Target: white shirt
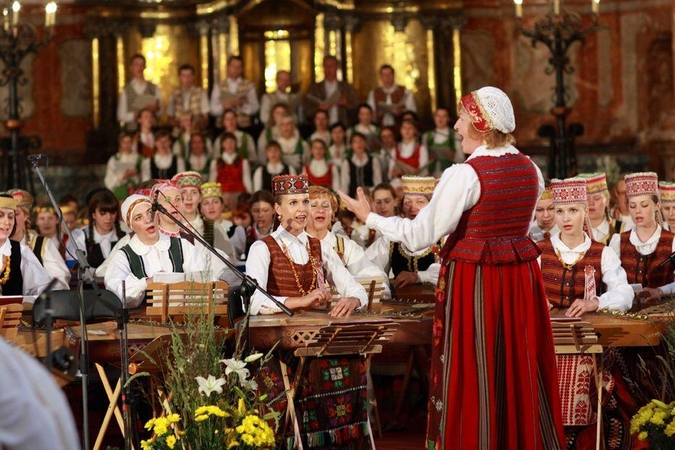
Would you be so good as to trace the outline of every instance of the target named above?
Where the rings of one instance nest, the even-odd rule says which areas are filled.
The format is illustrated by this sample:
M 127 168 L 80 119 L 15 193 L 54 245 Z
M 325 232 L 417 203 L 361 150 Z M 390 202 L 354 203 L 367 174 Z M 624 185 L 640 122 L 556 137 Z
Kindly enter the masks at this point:
M 0 448 L 10 450 L 34 450 L 39 449 L 74 450 L 82 448 L 69 405 L 63 391 L 59 388 L 54 379 L 36 359 L 25 352 L 7 343 L 4 339 L 0 338 L 0 412 Z
M 404 105 L 403 110 L 409 110 L 415 112 L 417 112 L 415 100 L 411 91 L 406 88 L 403 95 L 401 102 Z M 385 103 L 392 104 L 392 100 L 391 96 L 399 86 L 395 84 L 388 88 L 381 87 L 386 95 Z M 384 113 L 382 120 L 382 126 L 393 126 L 395 123 L 395 117 L 389 113 Z M 367 103 L 371 106 L 373 112 L 377 111 L 376 106 L 374 90 L 371 90 L 368 95 Z
M 383 236 L 374 241 L 372 245 L 365 250 L 365 256 L 377 266 L 388 274 L 391 268 L 390 252 L 390 248 L 392 241 Z M 438 263 L 433 263 L 425 270 L 418 270 L 417 273 L 420 283 L 430 283 L 436 285 L 438 281 L 439 274 L 441 265 Z M 428 251 L 430 246 L 421 250 L 411 251 L 401 244 L 401 251 L 412 257 L 418 257 Z
M 113 191 L 118 187 L 124 184 L 127 180 L 124 179 L 124 172 L 128 169 L 137 165 L 139 156 L 137 152 L 125 153 L 119 153 L 118 151 L 117 155 L 110 157 L 106 166 L 106 172 L 104 180 L 104 184 L 107 189 Z M 130 178 L 137 183 L 140 182 L 140 177 L 138 174 Z
M 340 167 L 344 159 L 347 149 L 345 145 L 338 145 L 334 144 L 329 147 L 329 152 L 333 163 Z
M 200 172 L 203 172 L 205 168 L 206 168 L 208 164 L 210 169 L 210 161 L 206 153 L 198 156 L 190 153 L 188 157 L 188 162 L 190 166 L 191 170 Z
M 229 231 L 234 225 L 231 221 L 227 220 L 222 220 L 219 222 L 214 223 L 226 237 L 227 235 L 231 244 L 233 248 L 234 253 L 236 257 L 235 260 L 238 260 L 245 253 L 246 247 L 246 230 L 241 226 L 236 226 L 234 230 L 234 234 L 230 237 L 229 236 Z
M 331 81 L 324 79 L 324 82 L 326 97 L 324 98 L 328 99 L 332 96 L 339 87 L 339 83 L 337 80 Z M 330 125 L 339 121 L 339 116 L 338 105 L 333 105 L 335 106 L 330 107 L 328 111 L 329 121 Z
M 253 83 L 251 83 L 245 97 L 245 103 L 239 108 L 234 108 L 247 115 L 253 115 L 259 111 L 259 105 L 257 95 Z M 216 83 L 212 90 L 210 107 L 212 116 L 218 116 L 222 115 L 224 111 L 221 99 L 221 90 L 220 85 Z M 239 85 L 244 80 L 240 77 L 234 80 L 228 77 L 226 81 L 229 93 L 238 93 Z
M 602 251 L 601 260 L 602 281 L 607 287 L 607 291 L 598 297 L 599 301 L 598 310 L 607 309 L 621 311 L 626 311 L 631 308 L 634 296 L 633 290 L 627 281 L 627 276 L 625 271 L 621 265 L 621 260 L 612 248 L 605 246 Z M 571 249 L 564 244 L 560 238 L 560 232 L 551 236 L 550 240 L 555 250 L 557 250 L 562 260 L 565 264 L 573 264 L 590 248 L 592 241 L 586 234 L 584 242 L 575 248 Z M 539 261 L 541 265 L 540 257 Z
M 355 231 L 352 235 L 352 240 L 364 249 L 368 248 L 367 244 L 370 233 L 370 228 L 365 225 L 362 225 L 355 229 Z M 371 245 L 379 238 L 382 236 L 382 233 L 378 230 L 375 231 L 375 236 Z
M 272 190 L 272 186 L 263 186 L 263 167 L 261 166 L 256 169 L 253 176 L 252 184 L 254 193 L 262 189 Z M 277 163 L 272 163 L 268 162 L 265 166 L 268 172 L 272 177 L 279 174 L 283 171 L 283 165 L 281 162 Z M 297 173 L 293 166 L 288 166 L 290 175 L 296 175 Z
M 417 175 L 424 176 L 428 175 L 428 170 L 427 166 L 429 163 L 429 157 L 428 150 L 424 144 L 421 144 L 414 140 L 407 143 L 401 142 L 397 145 L 399 150 L 398 155 L 401 158 L 411 158 L 415 152 L 415 148 L 419 145 L 420 146 L 419 153 Z M 388 174 L 390 180 L 392 177 L 392 170 L 396 167 L 397 157 L 396 149 L 394 149 L 389 163 Z
M 42 258 L 42 266 L 50 278 L 54 278 L 58 280 L 53 290 L 69 290 L 71 275 L 69 270 L 65 262 L 53 240 L 49 239 L 44 239 L 42 249 L 41 260 Z M 29 248 L 33 249 L 35 245 L 35 241 L 38 236 L 38 234 L 32 230 L 25 230 L 28 234 L 28 244 Z M 27 241 L 21 240 L 25 243 Z
M 365 289 L 357 282 L 343 265 L 337 254 L 329 247 L 322 245 L 322 254 L 323 266 L 327 272 L 327 283 L 335 287 L 342 297 L 355 297 L 359 299 L 362 307 L 367 305 L 368 299 Z M 258 241 L 251 246 L 246 264 L 246 273 L 258 282 L 264 290 L 267 286 L 271 258 L 266 242 Z M 310 260 L 306 247 L 308 243 L 308 236 L 304 231 L 297 237 L 292 235 L 281 226 L 270 235 L 278 242 L 285 244 L 293 261 L 298 264 L 305 264 Z M 256 290 L 251 300 L 251 315 L 281 313 L 279 308 L 260 292 Z M 274 296 L 276 300 L 284 304 L 288 297 Z
M 246 192 L 252 193 L 252 186 L 250 165 L 248 159 L 241 158 L 242 166 L 242 182 L 245 188 Z M 218 181 L 218 161 L 214 159 L 211 163 L 209 175 L 209 180 L 212 182 Z M 238 157 L 237 153 L 230 154 L 224 152 L 221 156 L 222 161 L 229 165 L 232 165 Z
M 28 246 L 23 243 L 19 243 L 21 255 L 21 272 L 23 280 L 22 293 L 24 297 L 23 303 L 33 303 L 35 299 L 34 297 L 39 295 L 52 280 L 33 252 Z M 6 256 L 11 256 L 11 243 L 8 238 L 0 248 L 0 259 Z M 3 287 L 0 286 L 0 293 Z
M 265 125 L 267 125 L 270 119 L 271 110 L 274 105 L 280 101 L 285 102 L 289 107 L 291 115 L 296 123 L 298 118 L 297 111 L 297 107 L 294 105 L 292 100 L 298 97 L 294 94 L 290 94 L 277 89 L 273 94 L 264 93 L 260 103 L 260 114 L 259 112 L 260 121 Z
M 383 296 L 386 298 L 391 298 L 391 293 L 388 281 L 388 275 L 368 259 L 362 247 L 346 236 L 340 236 L 343 241 L 344 249 L 343 258 L 344 264 L 352 276 L 382 277 L 384 281 L 383 285 L 384 289 Z M 322 251 L 324 246 L 334 250 L 337 245 L 337 236 L 329 230 L 325 237 L 321 241 Z
M 311 137 L 307 140 L 311 143 L 316 139 L 322 140 L 325 143 L 326 147 L 330 145 L 332 140 L 330 131 L 327 130 L 323 132 L 318 131 L 314 131 L 310 136 Z
M 354 153 L 350 160 L 344 160 L 340 171 L 342 190 L 345 192 L 349 193 L 349 191 L 351 180 L 350 166 L 349 161 L 350 161 L 357 167 L 364 167 L 368 162 L 368 157 L 364 155 L 363 159 Z M 376 157 L 371 156 L 373 175 L 373 186 L 376 186 L 382 182 L 382 170 L 380 160 Z
M 603 219 L 603 220 L 597 227 L 593 227 L 592 231 L 593 233 L 593 239 L 599 242 L 604 242 L 608 243 L 612 236 L 608 236 L 609 230 L 610 225 L 607 219 Z M 607 238 L 607 240 L 604 239 Z
M 284 163 L 297 169 L 301 167 L 302 163 L 308 159 L 309 151 L 309 145 L 303 140 L 301 140 L 300 134 L 296 130 L 291 138 L 285 138 L 281 136 L 277 136 L 277 141 L 281 147 L 282 159 Z M 302 148 L 300 153 L 296 152 L 299 140 Z
M 136 121 L 135 113 L 128 108 L 128 101 L 125 88 L 120 94 L 117 115 L 118 122 L 133 123 Z M 138 95 L 142 95 L 145 91 L 148 84 L 146 80 L 140 81 L 134 77 L 129 83 L 131 87 Z M 156 117 L 161 117 L 162 113 L 162 95 L 159 87 L 155 85 L 155 94 L 159 107 L 158 111 L 155 114 Z
M 253 137 L 249 134 L 237 129 L 233 133 L 236 139 L 236 143 L 237 149 L 241 147 L 245 138 L 246 141 L 246 149 L 248 156 L 248 160 L 254 163 L 258 163 L 258 154 L 256 150 L 256 146 Z M 222 153 L 221 144 L 221 139 L 219 135 L 213 142 L 212 149 L 210 154 L 212 158 L 216 158 Z
M 279 137 L 280 133 L 278 126 L 271 127 L 267 127 L 260 132 L 257 143 L 258 161 L 261 165 L 267 161 L 266 148 L 268 141 L 275 140 Z
M 205 115 L 210 113 L 210 109 L 209 100 L 205 89 L 201 89 L 200 102 L 200 112 Z M 187 90 L 182 89 L 182 97 L 183 103 L 182 107 L 184 111 L 189 111 L 190 107 L 192 92 L 198 90 L 191 87 Z M 171 95 L 168 102 L 167 107 L 167 115 L 171 117 L 175 116 L 176 110 L 175 100 L 175 96 Z
M 422 208 L 414 220 L 397 217 L 384 218 L 374 213 L 369 214 L 366 223 L 367 227 L 380 230 L 385 237 L 392 240 L 402 242 L 412 251 L 427 248 L 455 230 L 464 212 L 474 206 L 480 197 L 481 189 L 477 174 L 469 164 L 456 164 L 445 170 L 434 191 L 431 201 L 426 207 Z M 499 157 L 509 154 L 516 154 L 520 152 L 514 147 L 509 145 L 502 148 L 489 150 L 482 146 L 476 149 L 468 159 L 480 156 Z M 532 163 L 537 172 L 539 183 L 539 195 L 544 190 L 544 181 L 540 171 L 536 165 Z
M 331 173 L 331 184 L 330 188 L 334 191 L 340 190 L 340 176 L 338 168 L 335 164 L 329 164 L 325 159 L 319 160 L 313 159 L 308 163 L 308 168 L 312 175 L 316 177 L 323 177 L 330 169 Z
M 126 306 L 132 308 L 139 306 L 143 300 L 147 286 L 147 278 L 138 278 L 132 273 L 129 262 L 125 253 L 120 250 L 113 254 L 104 278 L 106 288 L 116 294 L 119 298 L 123 300 L 123 281 L 126 285 Z M 153 277 L 156 273 L 163 272 L 174 273 L 173 265 L 169 254 L 170 238 L 160 233 L 158 241 L 153 245 L 149 246 L 142 243 L 137 235 L 133 236 L 128 243 L 133 251 L 141 258 L 147 277 Z M 207 271 L 207 262 L 204 254 L 188 241 L 184 239 L 180 239 L 183 255 L 183 273 Z M 210 279 L 214 282 L 218 277 L 214 278 L 212 273 Z
M 545 233 L 537 223 L 536 220 L 533 220 L 530 225 L 528 235 L 533 241 L 538 242 L 545 239 Z M 550 237 L 552 236 L 560 231 L 557 225 L 555 223 L 552 228 L 548 232 Z
M 93 227 L 94 233 L 93 239 L 95 244 L 99 244 L 100 246 L 103 257 L 106 258 L 109 256 L 113 246 L 112 243 L 118 241 L 118 239 L 115 228 L 110 232 L 104 235 L 100 235 L 95 226 Z M 72 231 L 73 238 L 78 248 L 84 250 L 86 254 L 86 239 L 89 233 L 89 227 L 85 226 Z M 68 246 L 70 251 L 75 255 L 75 249 L 69 242 Z
M 156 153 L 153 157 L 156 167 L 163 170 L 170 168 L 172 164 L 173 158 L 177 158 L 176 169 L 177 173 L 185 172 L 185 160 L 182 158 L 171 154 L 163 155 Z M 142 181 L 150 180 L 152 178 L 151 167 L 151 158 L 144 158 L 141 164 L 141 175 Z

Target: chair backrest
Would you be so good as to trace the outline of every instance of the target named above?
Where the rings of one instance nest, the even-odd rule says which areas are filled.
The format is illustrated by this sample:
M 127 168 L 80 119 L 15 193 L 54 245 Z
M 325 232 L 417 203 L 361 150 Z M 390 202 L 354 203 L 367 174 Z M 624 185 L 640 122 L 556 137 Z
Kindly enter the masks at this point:
M 380 303 L 384 293 L 384 284 L 386 281 L 382 276 L 371 276 L 367 277 L 363 276 L 355 277 L 356 281 L 360 283 L 364 288 L 368 296 L 368 310 L 370 310 L 373 303 Z M 332 300 L 332 304 L 341 298 L 340 294 L 334 291 Z
M 228 283 L 221 281 L 200 283 L 192 281 L 184 281 L 177 283 L 149 283 L 147 287 L 147 298 L 146 315 L 150 318 L 159 318 L 160 322 L 167 323 L 171 317 L 193 314 L 208 314 L 212 313 L 216 316 L 227 315 L 227 303 Z
M 21 321 L 21 317 L 23 313 L 23 305 L 19 303 L 20 304 L 8 304 L 0 307 L 0 335 L 7 339 L 13 339 L 17 334 L 17 328 Z

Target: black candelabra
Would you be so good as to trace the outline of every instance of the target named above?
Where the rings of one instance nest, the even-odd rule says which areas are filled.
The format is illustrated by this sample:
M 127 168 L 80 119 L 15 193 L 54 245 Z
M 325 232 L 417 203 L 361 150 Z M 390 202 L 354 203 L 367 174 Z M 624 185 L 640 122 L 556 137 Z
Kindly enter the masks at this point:
M 576 175 L 578 171 L 577 166 L 574 138 L 583 134 L 583 126 L 579 124 L 567 124 L 567 117 L 571 111 L 567 104 L 569 97 L 564 80 L 565 75 L 573 74 L 574 70 L 567 55 L 570 48 L 575 42 L 584 42 L 586 36 L 595 33 L 599 29 L 597 9 L 600 0 L 591 0 L 593 7 L 592 23 L 584 28 L 582 17 L 577 13 L 560 6 L 559 1 L 555 0 L 552 11 L 535 19 L 533 28 L 527 28 L 522 25 L 522 1 L 514 0 L 516 4 L 516 12 L 519 22 L 518 28 L 522 35 L 530 39 L 533 47 L 542 42 L 549 50 L 551 55 L 548 61 L 550 66 L 545 69 L 547 74 L 555 73 L 555 93 L 554 97 L 555 105 L 550 112 L 556 117 L 555 126 L 546 125 L 541 127 L 539 131 L 539 136 L 550 138 L 548 173 L 548 178 L 564 178 Z
M 5 65 L 0 75 L 0 86 L 9 88 L 6 108 L 7 114 L 6 127 L 10 135 L 0 140 L 0 146 L 3 151 L 3 160 L 5 188 L 28 188 L 32 192 L 32 179 L 26 163 L 26 157 L 31 151 L 36 150 L 41 146 L 41 141 L 38 136 L 20 137 L 20 131 L 25 122 L 21 119 L 21 101 L 18 91 L 19 86 L 27 84 L 28 80 L 21 67 L 21 63 L 28 54 L 35 53 L 50 42 L 53 36 L 53 27 L 55 20 L 56 2 L 49 2 L 45 7 L 45 22 L 44 31 L 34 24 L 26 21 L 19 21 L 20 2 L 14 1 L 11 6 L 3 8 L 3 25 L 0 31 L 0 58 Z

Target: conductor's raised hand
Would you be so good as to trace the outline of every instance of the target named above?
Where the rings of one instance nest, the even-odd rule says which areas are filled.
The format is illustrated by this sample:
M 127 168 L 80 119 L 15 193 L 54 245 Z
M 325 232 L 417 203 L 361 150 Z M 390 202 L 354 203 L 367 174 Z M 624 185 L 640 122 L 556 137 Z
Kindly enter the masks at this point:
M 360 186 L 357 190 L 357 197 L 355 200 L 342 191 L 338 191 L 339 194 L 346 207 L 355 214 L 355 215 L 361 223 L 365 223 L 368 215 L 371 212 L 370 203 L 363 190 Z

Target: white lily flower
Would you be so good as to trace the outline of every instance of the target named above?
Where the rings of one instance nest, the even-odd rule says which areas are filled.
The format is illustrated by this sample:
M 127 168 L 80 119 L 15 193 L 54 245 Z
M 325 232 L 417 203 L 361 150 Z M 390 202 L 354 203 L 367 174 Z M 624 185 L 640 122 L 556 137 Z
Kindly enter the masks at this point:
M 216 392 L 221 395 L 223 391 L 222 386 L 226 384 L 226 380 L 222 378 L 216 379 L 213 375 L 209 375 L 207 379 L 203 377 L 199 376 L 195 378 L 199 385 L 198 391 L 204 394 L 205 396 L 210 397 L 212 392 Z
M 244 360 L 246 363 L 250 363 L 255 361 L 263 357 L 263 353 L 254 353 L 245 358 Z
M 242 383 L 242 388 L 249 391 L 256 391 L 258 390 L 258 386 L 257 382 L 253 379 L 252 379 Z
M 239 382 L 242 386 L 247 379 L 250 373 L 248 369 L 244 367 L 247 365 L 244 361 L 233 359 L 225 359 L 220 361 L 226 365 L 225 375 L 228 376 L 233 372 L 237 374 Z

